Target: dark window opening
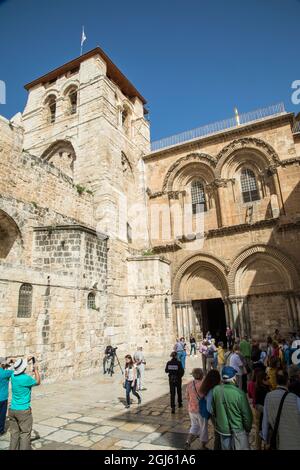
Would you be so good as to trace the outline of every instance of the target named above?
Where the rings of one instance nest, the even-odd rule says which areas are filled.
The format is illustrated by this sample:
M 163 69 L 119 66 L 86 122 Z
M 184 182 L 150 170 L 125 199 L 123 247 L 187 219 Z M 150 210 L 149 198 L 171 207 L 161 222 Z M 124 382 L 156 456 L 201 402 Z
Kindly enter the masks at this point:
M 18 313 L 17 316 L 22 318 L 26 318 L 31 317 L 32 305 L 32 285 L 30 284 L 22 284 L 19 291 Z
M 91 291 L 88 295 L 87 304 L 89 309 L 96 309 L 95 294 L 92 292 Z

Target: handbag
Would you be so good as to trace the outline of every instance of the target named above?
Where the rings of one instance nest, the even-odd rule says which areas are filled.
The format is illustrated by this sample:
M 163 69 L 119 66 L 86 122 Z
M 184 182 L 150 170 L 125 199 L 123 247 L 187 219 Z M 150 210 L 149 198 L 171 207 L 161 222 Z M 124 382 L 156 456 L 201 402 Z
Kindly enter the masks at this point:
M 204 418 L 208 420 L 210 417 L 211 416 L 207 409 L 207 406 L 205 397 L 200 397 L 198 394 L 195 384 L 194 380 L 193 383 L 194 388 L 198 401 L 199 410 L 199 414 Z
M 285 399 L 289 392 L 287 390 L 283 395 L 281 399 L 276 417 L 274 428 L 271 435 L 270 444 L 269 450 L 277 450 L 277 437 L 280 420 L 282 410 L 284 402 Z

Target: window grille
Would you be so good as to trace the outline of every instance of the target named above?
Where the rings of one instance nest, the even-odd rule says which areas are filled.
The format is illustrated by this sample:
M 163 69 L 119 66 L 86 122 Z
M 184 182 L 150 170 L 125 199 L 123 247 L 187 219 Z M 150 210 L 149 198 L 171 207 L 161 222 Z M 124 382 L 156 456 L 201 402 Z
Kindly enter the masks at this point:
M 91 291 L 88 295 L 87 304 L 88 304 L 88 308 L 91 309 L 96 309 L 95 296 L 96 295 L 92 292 Z
M 247 168 L 246 168 L 242 170 L 240 178 L 242 194 L 243 202 L 246 203 L 258 200 L 260 199 L 255 173 L 251 170 Z
M 199 180 L 194 180 L 191 186 L 192 208 L 193 215 L 194 214 L 204 211 L 207 211 L 207 207 L 204 189 L 203 183 Z
M 32 307 L 32 285 L 30 284 L 22 284 L 19 291 L 18 313 L 17 316 L 21 318 L 24 318 L 31 317 Z

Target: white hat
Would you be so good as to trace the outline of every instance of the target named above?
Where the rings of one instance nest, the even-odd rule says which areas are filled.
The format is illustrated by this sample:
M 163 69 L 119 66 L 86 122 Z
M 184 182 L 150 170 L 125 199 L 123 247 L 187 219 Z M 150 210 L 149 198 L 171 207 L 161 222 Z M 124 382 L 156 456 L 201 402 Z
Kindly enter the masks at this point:
M 14 376 L 19 375 L 25 371 L 27 367 L 27 360 L 25 359 L 19 358 L 21 359 L 17 359 L 13 366 L 14 370 Z

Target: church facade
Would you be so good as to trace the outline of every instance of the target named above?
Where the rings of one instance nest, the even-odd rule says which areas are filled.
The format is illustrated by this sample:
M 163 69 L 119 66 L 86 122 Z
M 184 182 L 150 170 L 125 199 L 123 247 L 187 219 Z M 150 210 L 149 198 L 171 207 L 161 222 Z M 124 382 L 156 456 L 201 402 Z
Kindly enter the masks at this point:
M 40 361 L 42 373 L 47 380 L 55 380 L 61 375 L 72 377 L 91 373 L 100 367 L 105 346 L 110 343 L 119 346 L 120 355 L 142 345 L 147 354 L 168 352 L 176 337 L 193 333 L 199 338 L 209 330 L 222 339 L 226 324 L 232 325 L 238 335 L 246 334 L 262 340 L 277 327 L 285 334 L 300 327 L 299 181 L 300 177 L 300 125 L 294 115 L 277 106 L 247 115 L 236 116 L 233 122 L 150 143 L 150 127 L 143 97 L 99 47 L 26 85 L 28 97 L 25 109 L 10 120 L 0 118 L 0 355 L 36 354 Z

